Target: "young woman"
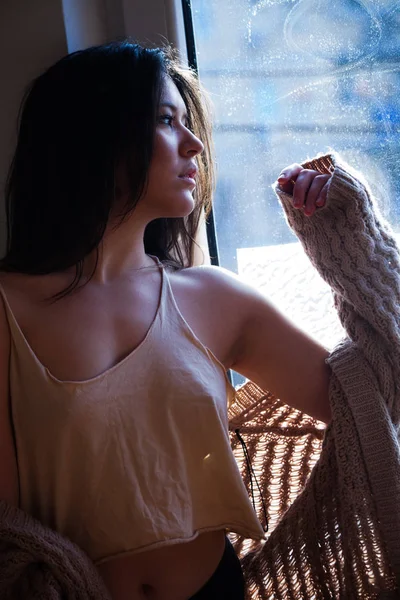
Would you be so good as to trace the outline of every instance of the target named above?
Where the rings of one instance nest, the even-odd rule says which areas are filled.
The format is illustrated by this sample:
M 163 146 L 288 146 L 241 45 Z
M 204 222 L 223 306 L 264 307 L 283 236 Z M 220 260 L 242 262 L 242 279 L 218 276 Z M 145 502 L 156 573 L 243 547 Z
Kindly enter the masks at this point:
M 79 544 L 95 562 L 114 600 L 242 599 L 244 595 L 240 564 L 225 534 L 230 531 L 261 540 L 264 533 L 252 508 L 229 446 L 226 409 L 234 394 L 225 374 L 230 367 L 321 421 L 329 421 L 327 352 L 281 316 L 261 294 L 221 268 L 192 266 L 193 240 L 201 214 L 209 208 L 213 184 L 210 124 L 204 98 L 194 74 L 181 68 L 168 50 L 146 49 L 126 41 L 85 50 L 65 57 L 34 81 L 23 104 L 17 147 L 7 185 L 8 246 L 0 272 L 0 495 Z M 292 164 L 278 179 L 284 191 L 294 191 L 293 204 L 309 216 L 324 204 L 330 177 Z

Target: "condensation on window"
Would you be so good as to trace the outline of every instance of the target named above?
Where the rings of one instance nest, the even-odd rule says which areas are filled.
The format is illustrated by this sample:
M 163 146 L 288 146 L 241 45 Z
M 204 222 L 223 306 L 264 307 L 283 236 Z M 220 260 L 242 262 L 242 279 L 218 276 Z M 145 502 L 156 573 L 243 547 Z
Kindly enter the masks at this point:
M 334 310 L 331 292 L 312 267 L 286 223 L 271 187 L 283 167 L 321 152 L 338 151 L 349 164 L 363 172 L 379 201 L 381 210 L 399 236 L 400 232 L 400 93 L 400 35 L 400 3 L 383 0 L 192 0 L 192 5 L 199 74 L 214 103 L 218 180 L 214 208 L 221 265 L 240 274 L 260 289 L 288 316 L 304 330 L 331 350 L 344 334 Z

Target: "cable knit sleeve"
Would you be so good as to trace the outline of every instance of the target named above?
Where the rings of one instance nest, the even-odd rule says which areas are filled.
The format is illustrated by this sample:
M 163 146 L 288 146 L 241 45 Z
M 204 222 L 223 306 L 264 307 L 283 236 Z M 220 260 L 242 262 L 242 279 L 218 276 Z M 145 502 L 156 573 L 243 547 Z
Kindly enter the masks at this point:
M 326 204 L 311 217 L 306 217 L 302 211 L 292 207 L 292 196 L 284 193 L 275 185 L 275 190 L 282 204 L 289 224 L 299 239 L 312 263 L 332 289 L 339 317 L 349 337 L 363 352 L 378 379 L 381 393 L 390 411 L 399 400 L 394 381 L 398 380 L 400 360 L 400 258 L 395 240 L 390 228 L 381 215 L 367 184 L 336 155 L 330 154 L 303 163 L 303 167 L 317 170 L 324 173 L 332 172 Z M 388 368 L 392 370 L 390 377 L 386 376 Z

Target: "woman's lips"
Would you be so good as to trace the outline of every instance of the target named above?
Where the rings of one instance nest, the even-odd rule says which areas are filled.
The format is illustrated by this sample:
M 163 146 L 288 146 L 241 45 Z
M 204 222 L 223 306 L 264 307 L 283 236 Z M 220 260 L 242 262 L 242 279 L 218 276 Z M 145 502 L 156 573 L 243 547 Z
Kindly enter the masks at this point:
M 179 178 L 186 182 L 191 184 L 192 185 L 196 186 L 196 182 L 194 178 L 188 175 L 184 175 L 186 176 L 179 176 Z

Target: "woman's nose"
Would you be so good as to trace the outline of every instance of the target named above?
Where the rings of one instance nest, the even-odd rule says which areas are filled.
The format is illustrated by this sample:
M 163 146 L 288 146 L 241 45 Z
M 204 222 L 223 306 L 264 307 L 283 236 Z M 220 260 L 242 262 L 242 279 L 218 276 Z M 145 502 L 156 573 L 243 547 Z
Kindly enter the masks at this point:
M 203 152 L 204 148 L 204 144 L 201 141 L 195 134 L 188 130 L 187 132 L 187 136 L 184 142 L 184 153 L 192 155 L 190 156 L 195 156 Z

